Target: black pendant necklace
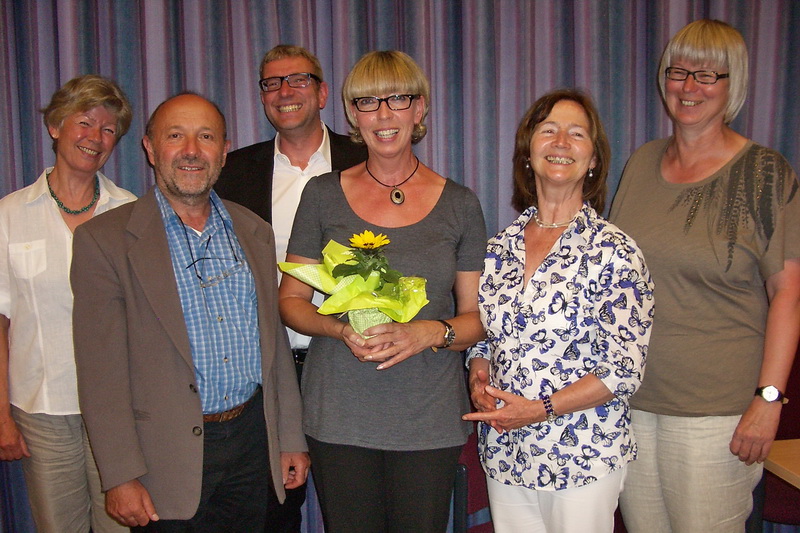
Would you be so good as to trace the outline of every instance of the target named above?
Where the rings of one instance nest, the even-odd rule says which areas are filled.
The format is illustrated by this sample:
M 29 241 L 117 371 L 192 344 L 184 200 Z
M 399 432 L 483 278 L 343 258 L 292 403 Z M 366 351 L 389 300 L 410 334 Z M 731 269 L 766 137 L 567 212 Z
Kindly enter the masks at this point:
M 405 195 L 399 187 L 411 179 L 418 170 L 420 163 L 419 159 L 415 156 L 416 162 L 416 166 L 410 175 L 403 181 L 395 185 L 389 185 L 382 182 L 373 175 L 369 169 L 368 164 L 368 159 L 365 163 L 365 167 L 368 174 L 379 184 L 392 189 L 390 192 L 390 198 L 393 204 L 398 205 L 398 206 L 404 203 L 405 199 Z
M 94 194 L 92 199 L 89 204 L 82 208 L 77 210 L 70 209 L 63 204 L 58 198 L 50 185 L 49 178 L 49 173 L 46 178 L 50 195 L 61 210 L 70 215 L 78 215 L 83 213 L 90 209 L 97 202 L 100 192 L 98 176 L 95 176 L 94 187 Z

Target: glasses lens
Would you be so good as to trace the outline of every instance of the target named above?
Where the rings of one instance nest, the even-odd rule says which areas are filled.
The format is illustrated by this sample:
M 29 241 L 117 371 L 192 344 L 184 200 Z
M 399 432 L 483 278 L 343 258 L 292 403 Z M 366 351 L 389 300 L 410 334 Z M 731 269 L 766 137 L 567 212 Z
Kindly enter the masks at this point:
M 243 270 L 244 262 L 238 260 L 228 268 L 211 275 L 201 275 L 199 284 L 201 288 L 207 288 L 215 286 L 232 276 Z M 216 258 L 204 258 L 207 259 L 218 259 Z
M 392 95 L 386 99 L 388 107 L 392 110 L 404 110 L 409 108 L 411 104 L 412 98 L 410 95 Z
M 302 88 L 306 87 L 310 84 L 311 80 L 310 75 L 303 73 L 298 73 L 287 76 L 287 82 L 290 87 L 295 88 Z
M 670 67 L 666 69 L 666 78 L 677 81 L 682 81 L 686 79 L 689 75 L 689 71 L 679 68 L 674 67 Z
M 716 73 L 709 71 L 698 71 L 694 73 L 694 75 L 696 80 L 700 83 L 708 84 L 712 84 L 716 83 L 717 79 Z
M 371 112 L 377 110 L 380 104 L 380 100 L 375 97 L 362 97 L 355 99 L 355 104 L 357 109 L 362 112 Z
M 280 87 L 282 82 L 282 78 L 276 77 L 271 77 L 260 80 L 260 86 L 262 90 L 267 92 L 276 90 L 280 89 Z

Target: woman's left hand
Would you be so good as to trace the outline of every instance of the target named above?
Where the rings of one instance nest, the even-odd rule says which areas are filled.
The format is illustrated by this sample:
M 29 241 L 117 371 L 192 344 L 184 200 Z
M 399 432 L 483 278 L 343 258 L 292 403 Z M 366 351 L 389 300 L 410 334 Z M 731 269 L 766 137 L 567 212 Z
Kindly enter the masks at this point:
M 759 397 L 754 397 L 749 407 L 742 416 L 735 430 L 729 446 L 731 452 L 748 465 L 757 462 L 761 463 L 767 458 L 776 434 L 780 418 L 781 402 L 767 402 Z
M 800 259 L 787 259 L 784 263 L 784 269 L 766 279 L 766 288 L 770 304 L 767 319 L 763 358 L 758 382 L 762 384 L 771 384 L 784 391 L 791 370 L 800 334 Z M 766 460 L 778 428 L 782 402 L 767 402 L 762 398 L 755 396 L 740 420 L 729 445 L 731 452 L 748 465 Z
M 485 390 L 487 394 L 503 402 L 502 407 L 496 409 L 465 414 L 462 419 L 468 421 L 482 421 L 488 423 L 500 432 L 519 428 L 545 420 L 545 411 L 542 402 L 529 400 L 519 395 L 503 391 L 495 387 L 486 385 Z
M 368 349 L 384 346 L 380 350 L 370 353 L 363 358 L 364 361 L 380 362 L 381 364 L 377 366 L 377 370 L 384 370 L 409 358 L 432 346 L 437 345 L 443 337 L 443 327 L 438 321 L 420 320 L 404 323 L 392 322 L 371 327 L 364 331 L 365 341 L 361 348 Z

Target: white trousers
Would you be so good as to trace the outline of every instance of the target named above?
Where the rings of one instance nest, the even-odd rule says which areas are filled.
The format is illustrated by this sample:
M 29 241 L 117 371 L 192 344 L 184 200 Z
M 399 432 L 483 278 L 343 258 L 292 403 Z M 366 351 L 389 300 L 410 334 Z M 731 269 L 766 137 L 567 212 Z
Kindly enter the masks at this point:
M 505 485 L 486 476 L 493 525 L 495 533 L 611 533 L 614 528 L 614 513 L 617 507 L 618 498 L 625 482 L 627 466 L 586 486 L 556 491 L 539 491 L 520 486 Z
M 638 444 L 638 459 L 629 464 L 628 477 L 620 501 L 626 527 L 629 533 L 740 533 L 745 531 L 745 523 L 752 510 L 752 491 L 760 480 L 763 469 L 761 464 L 746 465 L 730 452 L 729 443 L 741 416 L 687 417 L 660 415 L 633 409 L 631 426 L 635 433 Z
M 100 489 L 100 481 L 98 472 L 80 415 L 62 415 L 30 414 L 12 406 L 12 415 L 28 446 L 31 456 L 23 459 L 22 465 L 33 516 L 39 533 L 89 532 L 90 525 L 93 533 L 129 532 L 105 513 L 105 498 Z

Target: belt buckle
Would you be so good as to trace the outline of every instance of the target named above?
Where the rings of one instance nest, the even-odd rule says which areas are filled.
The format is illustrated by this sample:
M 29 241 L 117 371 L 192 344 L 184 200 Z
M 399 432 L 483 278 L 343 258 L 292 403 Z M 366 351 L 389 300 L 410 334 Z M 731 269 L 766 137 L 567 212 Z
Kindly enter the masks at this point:
M 241 415 L 247 406 L 254 400 L 258 393 L 258 389 L 248 400 L 241 404 L 232 408 L 232 409 L 218 413 L 203 415 L 204 422 L 226 422 L 234 419 Z

